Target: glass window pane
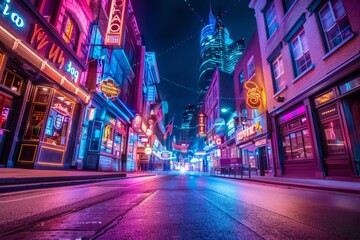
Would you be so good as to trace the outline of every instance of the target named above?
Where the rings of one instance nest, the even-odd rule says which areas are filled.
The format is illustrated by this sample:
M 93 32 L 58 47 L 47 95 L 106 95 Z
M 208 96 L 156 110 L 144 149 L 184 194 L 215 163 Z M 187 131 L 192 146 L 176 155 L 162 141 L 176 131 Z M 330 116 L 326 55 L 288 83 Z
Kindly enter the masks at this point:
M 102 126 L 101 122 L 94 122 L 92 133 L 90 145 L 89 150 L 92 151 L 99 151 L 100 144 L 101 140 L 101 130 Z
M 323 134 L 325 139 L 324 146 L 326 153 L 327 156 L 341 155 L 346 154 L 346 150 L 344 141 L 343 136 L 341 130 L 340 123 L 338 119 L 336 119 L 330 122 L 321 124 L 321 125 L 323 129 Z
M 338 0 L 337 1 L 333 1 L 332 4 L 333 5 L 333 9 L 336 19 L 339 19 L 345 15 L 345 10 L 343 6 L 342 1 Z
M 122 135 L 120 133 L 116 132 L 115 131 L 114 143 L 114 147 L 113 154 L 117 156 L 121 156 L 121 151 Z
M 106 125 L 104 131 L 102 140 L 101 151 L 111 154 L 112 154 L 114 141 L 114 132 L 110 125 Z
M 284 135 L 282 141 L 284 157 L 285 160 L 290 159 L 292 159 L 291 150 L 290 139 L 288 135 L 285 136 Z
M 44 137 L 44 141 L 51 144 L 64 146 L 66 145 L 69 132 L 69 128 L 71 124 L 71 119 L 74 106 L 74 103 L 64 96 L 58 93 L 57 92 L 54 96 L 48 118 L 46 123 L 46 127 Z
M 294 132 L 296 133 L 291 133 L 290 136 L 291 145 L 292 157 L 294 159 L 305 158 L 304 147 L 302 136 L 301 132 Z
M 332 15 L 331 11 L 330 10 L 329 4 L 325 4 L 325 5 L 319 12 L 320 19 L 323 27 L 326 30 L 332 26 L 334 24 L 335 20 Z
M 305 150 L 305 158 L 313 158 L 312 147 L 310 140 L 310 136 L 309 131 L 310 130 L 306 129 L 302 131 L 304 144 Z

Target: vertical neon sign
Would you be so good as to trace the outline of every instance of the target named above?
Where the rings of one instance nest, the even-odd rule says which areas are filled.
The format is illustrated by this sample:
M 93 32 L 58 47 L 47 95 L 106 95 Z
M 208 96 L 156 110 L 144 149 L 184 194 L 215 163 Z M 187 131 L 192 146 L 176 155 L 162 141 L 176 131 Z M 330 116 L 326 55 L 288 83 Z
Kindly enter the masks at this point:
M 128 4 L 128 0 L 112 0 L 111 5 L 107 30 L 105 38 L 105 45 L 117 46 L 118 47 L 122 48 L 123 46 L 123 35 L 125 28 L 126 17 Z

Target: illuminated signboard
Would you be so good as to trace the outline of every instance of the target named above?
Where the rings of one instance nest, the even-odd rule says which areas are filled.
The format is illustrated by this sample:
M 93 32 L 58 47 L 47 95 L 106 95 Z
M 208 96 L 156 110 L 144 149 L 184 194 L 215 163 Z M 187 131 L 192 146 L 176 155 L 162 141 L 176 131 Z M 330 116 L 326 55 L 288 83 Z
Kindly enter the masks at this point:
M 203 136 L 207 135 L 205 133 L 205 115 L 203 114 L 199 114 L 198 117 L 198 134 L 199 136 Z
M 162 152 L 161 152 L 160 156 L 162 157 L 160 158 L 167 159 L 171 158 L 172 154 L 173 153 L 168 151 L 164 151 Z
M 256 83 L 249 81 L 247 81 L 244 85 L 244 87 L 248 90 L 246 96 L 246 102 L 249 107 L 254 109 L 258 109 L 260 107 L 261 103 L 261 92 L 259 88 Z
M 147 101 L 150 102 L 154 102 L 155 100 L 155 90 L 156 92 L 155 86 L 148 86 L 147 97 Z
M 260 124 L 260 121 L 257 121 L 259 122 L 255 125 L 250 126 L 250 127 L 243 130 L 239 132 L 236 136 L 236 140 L 239 141 L 243 139 L 251 136 L 256 134 L 257 131 L 262 132 L 262 128 Z
M 24 20 L 19 13 L 15 10 L 13 10 L 11 5 L 10 0 L 5 0 L 3 4 L 1 6 L 0 4 L 1 14 L 18 27 L 20 27 L 18 28 L 24 27 Z
M 67 65 L 66 72 L 70 73 L 75 83 L 76 82 L 77 82 L 79 76 L 79 72 L 73 65 L 71 61 L 69 61 L 69 63 Z
M 105 80 L 104 80 L 99 83 L 99 87 L 100 91 L 104 93 L 105 97 L 111 98 L 116 97 L 117 97 L 120 92 L 120 90 L 113 80 L 109 78 Z
M 105 45 L 109 45 L 114 46 L 121 48 L 123 47 L 124 32 L 125 28 L 127 11 L 128 5 L 128 0 L 111 0 L 109 19 L 106 35 L 105 38 Z
M 152 148 L 150 147 L 146 147 L 145 149 L 145 153 L 146 155 L 150 155 L 152 152 Z

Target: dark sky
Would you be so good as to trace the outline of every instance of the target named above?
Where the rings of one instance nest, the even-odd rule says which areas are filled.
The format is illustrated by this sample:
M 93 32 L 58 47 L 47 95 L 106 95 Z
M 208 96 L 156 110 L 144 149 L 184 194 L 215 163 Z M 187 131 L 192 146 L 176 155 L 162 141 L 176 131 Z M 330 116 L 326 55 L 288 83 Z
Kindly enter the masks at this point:
M 152 51 L 156 53 L 159 72 L 161 78 L 159 87 L 162 98 L 169 102 L 169 119 L 175 114 L 175 125 L 180 126 L 181 121 L 184 108 L 187 104 L 196 104 L 197 99 L 197 95 L 196 91 L 197 85 L 199 62 L 199 52 L 200 32 L 204 25 L 208 23 L 208 15 L 211 1 L 212 11 L 216 17 L 219 9 L 223 11 L 223 22 L 230 34 L 230 38 L 234 40 L 245 38 L 245 44 L 250 39 L 255 29 L 256 24 L 253 9 L 248 8 L 249 1 L 238 0 L 131 0 L 140 30 L 144 38 L 147 51 Z M 176 135 L 178 129 L 174 128 Z

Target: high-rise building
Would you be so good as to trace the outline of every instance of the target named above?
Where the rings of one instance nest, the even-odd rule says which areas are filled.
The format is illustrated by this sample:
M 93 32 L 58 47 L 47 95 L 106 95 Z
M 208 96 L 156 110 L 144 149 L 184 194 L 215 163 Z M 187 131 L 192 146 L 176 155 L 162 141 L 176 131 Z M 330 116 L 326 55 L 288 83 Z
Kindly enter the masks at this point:
M 193 136 L 189 133 L 191 133 L 191 129 L 190 125 L 196 111 L 196 105 L 188 104 L 185 108 L 184 110 L 183 117 L 181 124 L 179 142 L 181 144 L 189 144 L 192 142 L 191 137 Z
M 204 27 L 201 32 L 200 47 L 200 62 L 198 83 L 199 93 L 197 107 L 202 106 L 206 92 L 209 87 L 215 68 L 219 67 L 219 71 L 231 74 L 233 72 L 234 68 L 244 49 L 244 39 L 236 41 L 232 40 L 228 31 L 223 25 L 221 10 L 216 19 L 210 7 L 209 20 L 209 24 Z

